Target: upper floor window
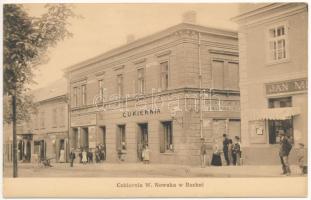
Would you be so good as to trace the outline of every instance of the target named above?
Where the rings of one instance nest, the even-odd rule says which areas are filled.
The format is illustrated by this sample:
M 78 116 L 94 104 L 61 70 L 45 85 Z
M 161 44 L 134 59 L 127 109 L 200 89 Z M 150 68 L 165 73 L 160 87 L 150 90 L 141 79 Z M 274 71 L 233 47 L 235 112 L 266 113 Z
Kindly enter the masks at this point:
M 86 105 L 86 85 L 82 85 L 81 87 L 82 99 L 81 98 L 82 102 L 82 105 Z
M 99 80 L 98 81 L 99 94 L 100 98 L 103 98 L 104 90 L 104 84 L 103 79 Z
M 117 75 L 117 92 L 119 93 L 117 93 L 119 97 L 122 97 L 123 95 L 123 76 L 124 75 L 121 74 Z
M 289 58 L 288 57 L 288 49 L 287 28 L 285 24 L 283 24 L 268 29 L 268 46 L 269 46 L 268 50 L 269 62 L 275 62 Z
M 43 110 L 41 113 L 40 119 L 41 125 L 40 123 L 40 128 L 43 129 L 45 128 L 45 114 Z
M 168 61 L 164 61 L 166 62 L 161 62 L 160 65 L 161 70 L 160 75 L 160 86 L 162 90 L 166 90 L 168 89 L 169 81 L 169 66 Z
M 57 108 L 54 108 L 53 111 L 53 116 L 52 121 L 53 119 L 52 127 L 57 127 Z
M 74 87 L 73 90 L 73 106 L 78 106 L 78 87 Z
M 239 67 L 238 63 L 234 61 L 220 60 L 217 59 L 212 61 L 212 88 L 219 89 L 234 90 L 238 90 L 239 88 Z
M 144 68 L 141 68 L 137 70 L 137 80 L 138 78 L 137 82 L 138 80 L 137 87 L 137 91 L 139 94 L 143 94 L 145 90 L 145 73 Z

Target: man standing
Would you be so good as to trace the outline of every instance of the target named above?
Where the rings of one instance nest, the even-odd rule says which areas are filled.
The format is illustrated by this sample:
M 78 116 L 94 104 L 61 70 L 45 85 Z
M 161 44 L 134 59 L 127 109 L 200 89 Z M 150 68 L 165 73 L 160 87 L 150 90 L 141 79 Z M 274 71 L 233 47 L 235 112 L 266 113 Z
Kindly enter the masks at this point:
M 75 158 L 75 153 L 73 152 L 73 148 L 70 152 L 69 156 L 70 162 L 70 167 L 73 167 L 73 163 Z
M 289 176 L 291 172 L 288 160 L 288 157 L 291 150 L 292 146 L 289 141 L 289 140 L 285 134 L 283 130 L 281 130 L 279 131 L 280 141 L 280 147 L 279 154 L 282 166 L 283 173 L 282 174 Z
M 228 165 L 230 165 L 229 157 L 228 155 L 228 151 L 229 139 L 228 139 L 226 134 L 223 134 L 223 139 L 224 137 L 223 142 L 223 151 L 227 166 Z
M 201 143 L 200 152 L 201 166 L 203 169 L 206 165 L 206 158 L 207 150 L 205 142 L 205 139 L 203 138 L 201 138 Z

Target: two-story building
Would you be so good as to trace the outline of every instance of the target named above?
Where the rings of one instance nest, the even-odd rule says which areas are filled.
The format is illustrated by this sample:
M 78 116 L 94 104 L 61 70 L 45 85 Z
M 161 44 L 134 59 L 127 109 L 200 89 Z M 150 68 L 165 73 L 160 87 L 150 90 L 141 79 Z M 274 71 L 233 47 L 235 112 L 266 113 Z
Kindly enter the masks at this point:
M 308 51 L 308 15 L 307 4 L 303 3 L 272 3 L 270 4 L 241 4 L 241 14 L 233 19 L 239 24 L 240 77 L 241 107 L 242 132 L 241 133 L 244 157 L 247 164 L 274 164 L 279 162 L 278 152 L 279 146 L 279 134 L 284 133 L 288 135 L 295 146 L 299 143 L 304 143 L 307 147 L 307 121 L 308 99 L 307 89 Z M 295 158 L 295 150 L 293 150 L 290 157 L 293 161 Z
M 70 146 L 78 151 L 85 149 L 94 150 L 100 143 L 105 149 L 107 162 L 114 162 L 121 160 L 128 162 L 139 162 L 141 158 L 142 147 L 148 145 L 150 150 L 150 161 L 155 163 L 198 164 L 200 152 L 200 139 L 204 138 L 210 145 L 215 137 L 221 144 L 222 134 L 226 133 L 231 137 L 240 136 L 239 70 L 237 33 L 233 31 L 211 28 L 189 23 L 182 23 L 140 39 L 135 40 L 95 57 L 69 67 L 66 70 L 70 100 Z
M 40 159 L 52 159 L 57 162 L 60 161 L 60 151 L 64 149 L 64 161 L 66 161 L 69 150 L 68 147 L 68 115 L 67 92 L 67 82 L 65 79 L 61 79 L 46 87 L 35 90 L 31 93 L 34 97 L 34 102 L 36 109 L 36 113 L 31 118 L 29 122 L 23 122 L 18 125 L 17 131 L 18 161 L 30 162 Z

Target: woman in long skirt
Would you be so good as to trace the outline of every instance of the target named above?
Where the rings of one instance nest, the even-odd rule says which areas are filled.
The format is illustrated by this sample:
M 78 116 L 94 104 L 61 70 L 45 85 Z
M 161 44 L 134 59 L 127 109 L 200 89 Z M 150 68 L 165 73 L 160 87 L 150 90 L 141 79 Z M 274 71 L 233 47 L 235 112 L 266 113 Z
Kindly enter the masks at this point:
M 213 152 L 211 164 L 213 166 L 222 166 L 221 155 L 221 150 L 220 152 L 219 147 L 217 143 L 217 141 L 215 138 L 213 148 Z

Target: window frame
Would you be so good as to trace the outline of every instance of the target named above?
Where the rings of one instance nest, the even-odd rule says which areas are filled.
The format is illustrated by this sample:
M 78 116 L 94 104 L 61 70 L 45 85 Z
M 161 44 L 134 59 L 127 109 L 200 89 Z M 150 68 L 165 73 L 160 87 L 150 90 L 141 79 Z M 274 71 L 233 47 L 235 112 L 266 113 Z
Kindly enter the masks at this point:
M 285 21 L 281 22 L 272 24 L 265 29 L 266 40 L 265 45 L 266 43 L 266 52 L 265 57 L 266 55 L 266 61 L 267 65 L 280 64 L 278 63 L 288 62 L 290 58 L 289 47 L 289 30 L 288 21 Z M 280 59 L 278 59 L 278 49 L 277 44 L 278 46 L 278 41 L 280 41 L 283 40 L 285 41 L 285 47 L 283 51 L 285 52 L 285 57 Z M 277 33 L 277 29 L 283 26 L 284 28 L 284 35 L 273 37 L 271 37 L 270 32 L 273 28 Z M 276 46 L 274 50 L 275 52 L 276 59 L 272 59 L 271 57 L 271 53 L 270 42 L 276 42 Z
M 165 91 L 169 90 L 170 86 L 170 64 L 169 59 L 162 59 L 164 60 L 160 60 L 159 62 L 160 70 L 159 68 L 160 74 L 160 85 L 161 91 Z M 165 88 L 163 87 L 162 82 L 162 78 L 164 73 L 167 75 L 167 87 Z M 164 72 L 162 70 L 162 65 L 163 63 L 167 63 L 167 69 L 166 73 Z

